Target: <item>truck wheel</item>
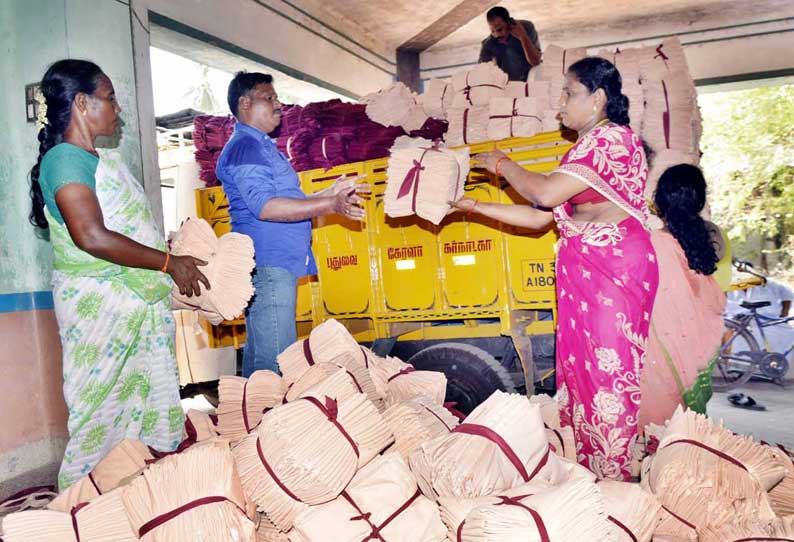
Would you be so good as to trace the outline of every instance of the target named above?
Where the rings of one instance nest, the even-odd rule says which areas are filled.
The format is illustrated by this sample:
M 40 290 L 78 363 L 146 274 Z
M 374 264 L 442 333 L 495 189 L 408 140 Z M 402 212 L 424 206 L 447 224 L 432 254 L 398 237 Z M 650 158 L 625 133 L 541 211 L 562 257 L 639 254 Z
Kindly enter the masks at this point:
M 511 377 L 508 372 L 495 358 L 485 351 L 472 345 L 457 343 L 443 343 L 424 348 L 407 361 L 418 370 L 423 370 L 443 372 L 448 378 L 446 400 L 457 402 L 456 408 L 467 415 L 477 406 L 485 400 L 496 390 L 515 392 Z

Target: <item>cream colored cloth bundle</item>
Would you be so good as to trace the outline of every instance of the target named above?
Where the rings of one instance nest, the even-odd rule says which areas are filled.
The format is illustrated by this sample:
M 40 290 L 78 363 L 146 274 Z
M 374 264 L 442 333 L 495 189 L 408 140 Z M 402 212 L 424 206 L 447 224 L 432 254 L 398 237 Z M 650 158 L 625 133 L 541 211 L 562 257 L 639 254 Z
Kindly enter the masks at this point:
M 542 119 L 542 128 L 543 132 L 550 132 L 559 131 L 561 128 L 561 121 L 559 118 L 559 113 L 556 111 L 549 111 L 543 115 Z
M 313 329 L 307 338 L 294 343 L 278 355 L 277 359 L 285 384 L 289 386 L 298 380 L 308 368 L 317 363 L 331 363 L 348 368 L 367 365 L 365 352 L 344 326 L 335 319 L 329 319 Z
M 266 514 L 259 512 L 257 514 L 256 522 L 257 538 L 258 542 L 289 542 L 288 534 L 279 530 L 268 518 Z
M 681 164 L 698 165 L 699 161 L 699 157 L 695 154 L 674 149 L 662 149 L 650 156 L 650 169 L 646 185 L 645 196 L 647 200 L 653 201 L 660 177 L 668 169 L 673 166 Z
M 508 82 L 508 75 L 504 72 L 493 62 L 487 62 L 479 64 L 470 70 L 453 75 L 451 82 L 454 91 L 453 108 L 458 109 L 480 106 L 487 106 L 493 98 L 504 96 L 504 90 Z
M 340 401 L 346 400 L 362 392 L 355 378 L 349 370 L 330 363 L 320 363 L 313 366 L 294 384 L 290 387 L 284 401 L 289 402 L 310 396 L 321 400 L 327 397 Z
M 488 105 L 463 108 L 453 108 L 448 111 L 448 118 L 449 124 L 445 139 L 446 144 L 451 147 L 456 147 L 483 142 L 488 140 L 488 129 L 490 110 Z
M 586 57 L 586 49 L 582 48 L 566 49 L 553 45 L 548 45 L 543 52 L 543 60 L 540 66 L 533 69 L 530 73 L 537 71 L 536 79 L 550 82 L 549 93 L 549 103 L 552 108 L 558 108 L 564 82 L 565 75 L 572 64 Z
M 535 481 L 506 490 L 494 495 L 472 498 L 448 497 L 439 497 L 438 502 L 441 518 L 448 530 L 447 539 L 452 542 L 456 542 L 459 538 L 461 526 L 470 512 L 476 508 L 486 505 L 495 505 L 503 501 L 507 498 L 524 497 L 542 492 L 555 486 L 541 480 Z
M 283 379 L 273 371 L 261 370 L 253 372 L 248 379 L 235 376 L 221 376 L 219 384 L 219 403 L 217 408 L 218 424 L 218 430 L 220 434 L 234 444 L 247 435 L 259 424 L 264 413 L 282 402 L 286 389 Z
M 389 450 L 394 450 L 407 460 L 410 452 L 423 442 L 448 433 L 458 425 L 458 419 L 445 408 L 433 400 L 423 396 L 416 397 L 393 405 L 384 412 L 384 419 L 395 438 L 394 446 Z
M 450 81 L 439 79 L 431 79 L 425 82 L 425 91 L 417 99 L 418 103 L 421 104 L 426 115 L 433 118 L 444 120 L 447 118 L 447 111 L 451 108 L 454 97 L 454 93 Z
M 138 440 L 124 439 L 109 452 L 94 468 L 90 473 L 65 490 L 49 504 L 46 508 L 63 512 L 67 512 L 80 503 L 91 501 L 98 496 L 119 487 L 144 470 L 147 466 L 147 461 L 155 460 L 148 446 Z
M 660 81 L 670 75 L 681 72 L 689 73 L 687 61 L 681 42 L 676 36 L 665 40 L 659 44 L 638 48 L 636 54 L 642 81 Z
M 620 49 L 615 52 L 613 62 L 617 67 L 622 79 L 622 92 L 629 100 L 629 115 L 631 123 L 630 127 L 638 134 L 641 130 L 645 107 L 645 100 L 641 83 L 640 66 L 640 49 L 634 49 Z
M 728 523 L 710 528 L 703 529 L 699 534 L 699 542 L 742 542 L 755 541 L 782 542 L 794 540 L 794 516 L 772 520 L 768 522 L 756 521 L 744 524 L 734 523 Z
M 183 433 L 183 439 L 193 439 L 197 442 L 205 441 L 220 436 L 216 424 L 208 413 L 194 409 L 190 409 L 185 415 L 186 419 L 185 426 Z
M 674 149 L 693 154 L 698 153 L 698 143 L 693 126 L 696 121 L 695 112 L 697 108 L 696 94 L 693 82 L 687 72 L 677 72 L 666 76 L 660 81 L 644 81 L 642 87 L 645 100 L 645 111 L 642 124 L 641 135 L 656 153 L 664 149 Z
M 456 201 L 462 197 L 464 184 L 468 175 L 470 162 L 468 148 L 456 150 L 436 146 L 427 139 L 403 137 L 397 139 L 391 149 L 388 162 L 386 190 L 384 196 L 384 210 L 389 217 L 401 217 L 415 214 L 437 225 L 446 217 L 450 210 L 449 201 Z
M 776 485 L 769 491 L 770 503 L 773 510 L 780 517 L 794 515 L 794 465 L 791 458 L 785 451 L 777 447 L 770 447 L 770 452 L 776 456 L 781 464 L 785 466 L 786 470 L 786 474 L 782 481 Z
M 308 508 L 296 518 L 294 527 L 289 536 L 290 542 L 358 542 L 372 538 L 392 542 L 443 542 L 447 532 L 440 518 L 438 508 L 418 491 L 416 483 L 404 460 L 398 454 L 389 454 L 375 459 L 358 472 L 340 497 L 329 503 Z
M 192 218 L 185 221 L 171 239 L 171 253 L 177 256 L 190 255 L 208 262 L 206 266 L 200 267 L 201 272 L 206 276 L 211 286 L 210 291 L 200 284 L 201 295 L 188 297 L 179 293 L 178 287 L 174 286 L 172 290 L 172 308 L 196 310 L 213 324 L 217 325 L 224 320 L 231 320 L 241 315 L 254 293 L 251 274 L 255 266 L 253 241 L 247 235 L 231 232 L 218 239 L 210 226 L 205 220 Z
M 598 487 L 605 499 L 605 506 L 609 516 L 609 520 L 617 527 L 617 542 L 650 542 L 658 521 L 661 505 L 653 494 L 641 488 L 639 484 L 605 480 L 598 483 Z
M 97 497 L 89 502 L 80 504 L 66 512 L 51 510 L 31 510 L 10 514 L 2 519 L 2 534 L 4 542 L 137 542 L 138 538 L 133 532 L 126 514 L 122 500 L 121 490 L 115 490 Z
M 474 497 L 489 495 L 529 482 L 537 478 L 555 484 L 564 481 L 567 475 L 556 455 L 551 452 L 538 406 L 530 404 L 525 396 L 496 391 L 450 433 L 423 443 L 410 454 L 409 462 L 424 491 L 429 491 L 428 497 L 435 498 L 443 496 Z
M 124 489 L 123 497 L 128 516 L 134 529 L 139 535 L 142 542 L 181 542 L 200 539 L 207 542 L 254 542 L 256 536 L 254 524 L 246 515 L 246 501 L 232 455 L 226 441 L 217 439 L 204 445 L 196 446 L 180 454 L 167 457 L 151 467 Z
M 336 498 L 351 480 L 357 469 L 365 465 L 392 442 L 392 437 L 381 415 L 364 394 L 357 394 L 350 398 L 337 402 L 329 398 L 320 401 L 312 397 L 290 402 L 267 413 L 257 431 L 246 437 L 233 449 L 246 493 L 280 530 L 285 531 L 291 528 L 296 515 L 309 506 L 328 502 Z
M 580 542 L 587 540 L 606 542 L 617 542 L 614 525 L 609 521 L 603 497 L 596 485 L 582 480 L 575 480 L 523 498 L 512 499 L 499 504 L 479 506 L 469 513 L 460 530 L 459 542 Z
M 386 389 L 385 400 L 387 407 L 421 396 L 425 397 L 437 405 L 443 405 L 446 395 L 447 380 L 444 373 L 432 371 L 417 371 L 412 365 L 405 363 L 394 357 L 376 358 L 370 361 L 370 371 L 377 386 L 381 386 Z
M 417 104 L 416 96 L 403 82 L 397 82 L 381 90 L 366 96 L 361 100 L 366 104 L 366 114 L 373 121 L 386 126 L 401 126 L 408 132 L 420 129 L 428 117 L 421 106 Z
M 651 460 L 646 483 L 668 511 L 699 527 L 714 526 L 723 521 L 722 512 L 728 509 L 738 521 L 774 518 L 767 491 L 785 477 L 785 467 L 770 449 L 755 443 L 750 438 L 734 435 L 722 427 L 713 425 L 708 418 L 679 407 L 669 421 L 656 453 Z M 688 492 L 679 491 L 683 485 Z
M 489 139 L 497 140 L 515 137 L 532 137 L 542 131 L 542 113 L 537 107 L 535 98 L 494 98 L 490 104 L 490 110 L 488 132 Z
M 535 404 L 539 406 L 545 429 L 547 438 L 552 447 L 554 452 L 559 456 L 575 462 L 577 460 L 576 455 L 576 445 L 572 427 L 568 426 L 564 427 L 561 425 L 559 413 L 559 406 L 556 399 L 544 394 L 537 394 L 529 398 L 531 404 Z

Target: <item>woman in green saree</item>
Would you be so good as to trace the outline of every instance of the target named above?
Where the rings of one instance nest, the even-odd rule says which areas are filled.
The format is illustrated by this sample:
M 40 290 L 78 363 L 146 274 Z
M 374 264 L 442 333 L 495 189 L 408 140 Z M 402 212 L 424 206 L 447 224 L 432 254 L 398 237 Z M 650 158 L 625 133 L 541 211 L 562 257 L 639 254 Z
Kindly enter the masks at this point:
M 175 327 L 169 303 L 172 280 L 187 296 L 200 293 L 199 282 L 211 286 L 197 267 L 206 263 L 194 258 L 169 255 L 143 190 L 115 152 L 95 149 L 96 137 L 113 135 L 118 127 L 119 108 L 111 81 L 95 63 L 78 60 L 62 60 L 52 65 L 45 74 L 41 86 L 46 108 L 37 163 L 31 171 L 32 224 L 49 230 L 54 252 L 53 297 L 63 351 L 64 394 L 69 413 L 69 438 L 58 480 L 62 490 L 89 473 L 103 456 L 124 438 L 137 439 L 160 451 L 172 451 L 181 440 L 183 424 L 174 348 Z

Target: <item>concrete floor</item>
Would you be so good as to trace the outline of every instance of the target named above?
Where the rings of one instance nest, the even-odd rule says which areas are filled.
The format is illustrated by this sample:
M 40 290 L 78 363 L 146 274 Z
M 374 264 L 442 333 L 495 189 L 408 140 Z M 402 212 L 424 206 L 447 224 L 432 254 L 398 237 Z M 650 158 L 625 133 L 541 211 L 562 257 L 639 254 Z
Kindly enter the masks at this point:
M 772 443 L 779 443 L 789 447 L 794 447 L 794 382 L 788 381 L 786 388 L 771 383 L 751 381 L 741 387 L 726 393 L 715 393 L 708 405 L 708 415 L 716 420 L 722 419 L 726 427 L 737 433 L 753 435 L 757 440 L 762 440 Z M 753 398 L 757 403 L 765 406 L 767 411 L 752 411 L 733 406 L 727 399 L 728 395 L 739 392 L 743 393 Z

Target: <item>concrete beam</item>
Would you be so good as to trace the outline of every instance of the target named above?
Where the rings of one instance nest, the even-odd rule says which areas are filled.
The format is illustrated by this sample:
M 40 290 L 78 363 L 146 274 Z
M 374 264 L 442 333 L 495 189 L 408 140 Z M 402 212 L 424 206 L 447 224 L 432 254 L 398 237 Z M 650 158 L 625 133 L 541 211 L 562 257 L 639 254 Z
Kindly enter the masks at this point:
M 419 52 L 423 51 L 442 40 L 498 3 L 491 0 L 464 0 L 402 45 L 397 49 L 412 50 Z
M 422 86 L 420 68 L 420 55 L 419 51 L 410 49 L 403 49 L 399 48 L 396 53 L 397 63 L 397 80 L 402 82 L 412 90 L 418 93 L 422 92 Z

